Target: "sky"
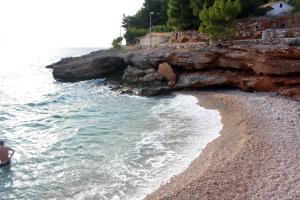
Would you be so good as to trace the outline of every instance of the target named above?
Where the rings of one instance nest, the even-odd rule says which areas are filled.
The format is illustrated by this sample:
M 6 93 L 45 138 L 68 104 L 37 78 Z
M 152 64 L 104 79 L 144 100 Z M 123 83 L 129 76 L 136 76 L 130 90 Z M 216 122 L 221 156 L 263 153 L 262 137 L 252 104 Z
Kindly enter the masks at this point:
M 72 48 L 73 47 L 110 47 L 112 40 L 120 35 L 120 28 L 123 14 L 130 15 L 136 13 L 143 3 L 143 0 L 0 0 L 0 48 L 33 47 Z

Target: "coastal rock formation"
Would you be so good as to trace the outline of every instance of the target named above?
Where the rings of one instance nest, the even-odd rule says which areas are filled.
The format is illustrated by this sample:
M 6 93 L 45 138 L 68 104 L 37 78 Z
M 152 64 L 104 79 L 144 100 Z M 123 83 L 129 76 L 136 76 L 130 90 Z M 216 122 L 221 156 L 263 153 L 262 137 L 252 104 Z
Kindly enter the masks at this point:
M 81 57 L 75 58 L 70 58 L 64 59 L 54 64 L 47 66 L 53 69 L 53 75 L 55 79 L 68 82 L 86 80 L 103 77 L 107 76 L 105 75 L 118 74 L 119 70 L 123 71 L 126 66 L 127 66 L 122 57 L 121 58 L 118 51 L 99 51 Z
M 166 57 L 170 54 L 170 48 L 155 48 L 153 49 L 144 49 L 134 50 L 124 54 L 122 57 L 123 57 L 125 62 L 129 65 L 136 66 L 142 69 L 157 68 L 159 64 L 164 62 L 166 61 Z
M 190 88 L 220 87 L 228 86 L 232 87 L 236 87 L 242 89 L 242 90 L 251 92 L 255 91 L 260 92 L 276 92 L 282 95 L 289 96 L 295 99 L 300 99 L 300 76 L 283 75 L 285 76 L 272 76 L 249 74 L 249 73 L 236 70 L 223 70 L 219 69 L 217 70 L 211 70 L 199 72 L 189 73 L 184 73 L 179 75 L 178 81 L 175 88 L 179 89 Z
M 218 67 L 223 68 L 228 68 L 253 71 L 257 74 L 269 74 L 267 75 L 275 74 L 280 75 L 292 73 L 300 73 L 300 49 L 287 46 L 288 45 L 234 45 L 232 46 L 223 46 L 217 47 L 213 46 L 209 46 L 203 49 L 193 51 L 185 49 L 179 49 L 174 51 L 167 57 L 167 61 L 172 65 L 177 66 L 184 70 L 194 70 L 209 69 Z
M 289 96 L 300 100 L 300 47 L 296 46 L 290 46 L 286 44 L 259 44 L 243 43 L 225 44 L 205 45 L 192 48 L 161 47 L 150 49 L 146 49 L 107 51 L 101 51 L 77 58 L 65 59 L 52 65 L 54 78 L 64 81 L 75 81 L 106 77 L 110 75 L 118 74 L 118 79 L 120 84 L 131 85 L 125 88 L 132 88 L 139 89 L 141 95 L 155 95 L 167 91 L 179 89 L 215 87 L 221 87 L 225 86 L 236 87 L 248 91 L 270 91 Z
M 123 81 L 127 83 L 137 84 L 142 83 L 152 82 L 156 80 L 155 71 L 156 70 L 152 68 L 148 69 L 141 69 L 137 67 L 129 65 L 125 70 L 123 76 Z

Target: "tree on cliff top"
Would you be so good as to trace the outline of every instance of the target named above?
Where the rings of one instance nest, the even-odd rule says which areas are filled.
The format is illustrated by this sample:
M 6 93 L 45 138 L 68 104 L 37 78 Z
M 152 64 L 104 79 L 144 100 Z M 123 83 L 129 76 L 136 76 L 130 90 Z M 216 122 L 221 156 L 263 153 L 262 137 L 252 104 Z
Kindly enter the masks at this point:
M 154 12 L 155 13 L 152 17 L 152 22 L 153 30 L 160 31 L 166 31 L 167 29 L 166 24 L 168 19 L 167 14 L 168 0 L 145 0 L 143 6 L 135 15 L 131 16 L 123 16 L 122 25 L 122 27 L 126 29 L 126 32 L 124 36 L 126 40 L 127 44 L 134 44 L 137 40 L 137 38 L 143 36 L 148 33 L 149 27 L 149 18 L 150 12 Z
M 158 25 L 165 25 L 167 21 L 167 8 L 168 0 L 145 0 L 143 6 L 135 15 L 131 16 L 123 16 L 122 25 L 123 29 L 124 28 L 148 29 L 149 27 L 149 16 L 150 12 L 154 12 L 156 14 L 152 16 L 152 24 L 153 26 Z
M 201 12 L 200 10 L 200 19 L 202 22 L 200 29 L 200 31 L 204 32 L 209 34 L 211 40 L 221 39 L 225 39 L 232 35 L 232 31 L 233 33 L 232 25 L 233 21 L 241 12 L 241 4 L 240 0 L 215 0 L 213 6 L 208 8 L 206 4 Z
M 183 30 L 197 28 L 199 25 L 199 18 L 198 18 L 193 15 L 193 11 L 191 7 L 191 3 L 190 0 L 169 0 L 167 13 L 168 15 L 168 24 L 172 29 L 177 31 L 179 30 Z
M 190 0 L 191 7 L 193 11 L 194 16 L 197 17 L 199 16 L 201 10 L 202 10 L 205 4 L 207 6 L 210 7 L 213 5 L 214 1 L 215 0 Z
M 242 10 L 239 15 L 238 18 L 241 18 L 251 16 L 263 15 L 265 10 L 258 8 L 262 5 L 268 2 L 270 0 L 241 0 L 241 6 Z M 205 4 L 208 8 L 210 7 L 214 4 L 215 0 L 190 0 L 191 2 L 191 6 L 193 10 L 193 12 L 195 16 L 199 16 L 201 10 L 202 10 Z M 300 1 L 298 0 L 289 0 L 292 1 Z

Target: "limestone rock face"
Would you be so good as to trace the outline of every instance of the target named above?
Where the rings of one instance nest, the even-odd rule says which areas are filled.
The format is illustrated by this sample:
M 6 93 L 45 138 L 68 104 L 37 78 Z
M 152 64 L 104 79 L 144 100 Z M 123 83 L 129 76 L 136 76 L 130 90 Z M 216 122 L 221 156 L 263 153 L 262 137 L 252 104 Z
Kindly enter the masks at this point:
M 167 62 L 184 70 L 188 70 L 192 71 L 194 70 L 211 69 L 216 67 L 221 68 L 245 70 L 250 70 L 258 74 L 264 74 L 268 75 L 275 74 L 280 75 L 294 73 L 300 73 L 300 47 L 291 47 L 286 45 L 282 46 L 276 45 L 235 45 L 227 47 L 221 47 L 207 46 L 207 48 L 194 50 L 179 49 L 171 53 L 167 58 Z
M 215 86 L 234 86 L 238 85 L 239 81 L 238 73 L 235 71 L 212 70 L 211 70 L 207 71 L 197 72 L 192 72 L 183 73 L 179 75 L 177 84 L 176 84 L 175 88 L 181 89 L 186 88 L 203 88 Z
M 148 70 L 142 69 L 137 68 L 139 67 L 132 66 L 128 66 L 125 70 L 122 78 L 125 83 L 136 84 L 152 82 L 156 80 L 155 75 L 155 69 L 146 69 Z
M 191 88 L 201 88 L 227 86 L 239 88 L 245 91 L 254 92 L 252 91 L 261 92 L 276 92 L 283 95 L 291 97 L 297 100 L 300 100 L 300 76 L 292 76 L 288 75 L 280 76 L 271 76 L 250 74 L 246 72 L 242 72 L 237 70 L 223 70 L 220 69 L 216 70 L 211 70 L 199 72 L 192 72 L 184 73 L 179 75 L 177 84 L 175 86 L 176 89 Z
M 218 57 L 217 53 L 212 52 L 194 51 L 190 51 L 186 49 L 178 49 L 172 53 L 167 57 L 167 61 L 172 65 L 177 66 L 185 70 L 196 70 L 208 68 L 212 66 Z
M 161 64 L 160 64 L 157 72 L 158 72 L 159 75 L 163 77 L 169 82 L 177 83 L 176 82 L 176 74 L 174 72 L 172 67 L 166 62 L 165 62 Z
M 152 49 L 143 49 L 132 51 L 127 53 L 123 56 L 124 60 L 128 65 L 137 66 L 142 69 L 157 68 L 159 64 L 165 62 L 167 56 L 171 53 L 172 49 L 168 48 L 156 48 Z

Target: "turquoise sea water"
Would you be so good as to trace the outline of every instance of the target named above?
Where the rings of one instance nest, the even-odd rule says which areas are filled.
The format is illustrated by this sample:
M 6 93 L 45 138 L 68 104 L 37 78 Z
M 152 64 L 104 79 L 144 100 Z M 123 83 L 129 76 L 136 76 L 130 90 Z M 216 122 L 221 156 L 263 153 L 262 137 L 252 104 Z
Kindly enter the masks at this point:
M 119 199 L 141 199 L 171 177 L 186 168 L 193 159 L 197 156 L 207 143 L 216 138 L 222 126 L 219 112 L 205 109 L 197 105 L 197 99 L 193 96 L 178 94 L 163 97 L 149 98 L 115 94 L 100 79 L 75 83 L 60 83 L 53 80 L 50 70 L 43 67 L 63 57 L 80 55 L 96 49 L 62 49 L 58 50 L 29 52 L 8 52 L 1 61 L 0 80 L 0 139 L 4 139 L 8 145 L 15 149 L 16 153 L 10 167 L 0 168 L 0 199 Z

